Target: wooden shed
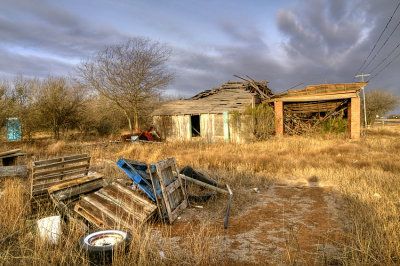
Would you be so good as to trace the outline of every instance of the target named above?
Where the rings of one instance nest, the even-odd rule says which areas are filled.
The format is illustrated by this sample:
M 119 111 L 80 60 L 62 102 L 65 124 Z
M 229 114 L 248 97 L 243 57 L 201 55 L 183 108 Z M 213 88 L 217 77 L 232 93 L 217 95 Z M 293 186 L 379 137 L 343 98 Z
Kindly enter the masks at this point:
M 235 123 L 230 123 L 234 112 L 241 113 L 245 110 L 246 106 L 252 106 L 254 107 L 262 102 L 266 95 L 273 95 L 267 86 L 267 82 L 254 82 L 256 81 L 234 82 L 230 81 L 214 89 L 204 91 L 188 99 L 167 102 L 158 107 L 153 113 L 153 123 L 156 130 L 164 140 L 181 140 L 202 139 L 208 142 L 216 142 L 221 141 L 230 142 L 242 142 L 241 129 L 235 127 Z
M 317 125 L 336 114 L 342 112 L 347 119 L 348 123 L 348 130 L 350 138 L 355 139 L 360 139 L 360 103 L 359 92 L 369 83 L 365 82 L 357 82 L 355 83 L 325 84 L 315 85 L 309 85 L 304 89 L 290 91 L 272 96 L 273 97 L 265 102 L 274 103 L 276 123 L 276 135 L 282 135 L 287 133 L 292 134 L 301 134 L 305 131 L 316 127 Z

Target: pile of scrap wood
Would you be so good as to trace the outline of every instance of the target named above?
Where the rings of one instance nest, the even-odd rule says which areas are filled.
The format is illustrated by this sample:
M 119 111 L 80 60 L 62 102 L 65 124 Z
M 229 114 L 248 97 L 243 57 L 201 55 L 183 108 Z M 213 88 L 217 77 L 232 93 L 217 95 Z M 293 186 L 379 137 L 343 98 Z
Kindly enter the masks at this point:
M 267 87 L 268 81 L 256 81 L 250 77 L 246 76 L 248 78 L 243 78 L 239 76 L 235 75 L 234 76 L 245 81 L 229 81 L 221 85 L 217 88 L 206 90 L 188 99 L 191 100 L 195 100 L 210 96 L 210 95 L 217 94 L 220 90 L 229 89 L 238 89 L 238 88 L 258 94 L 260 98 L 265 100 L 270 98 L 273 94 L 271 90 Z
M 0 165 L 0 177 L 11 177 L 15 176 L 22 177 L 26 177 L 28 174 L 28 170 L 27 165 L 19 165 L 18 160 L 18 158 L 26 155 L 27 154 L 21 152 L 21 149 L 16 149 L 7 151 L 0 153 L 0 157 L 2 165 L 1 167 Z
M 347 115 L 348 101 L 346 98 L 345 100 L 329 101 L 308 102 L 300 103 L 284 103 L 284 123 L 285 131 L 290 135 L 299 135 L 311 133 L 315 130 L 324 122 L 331 118 L 339 117 L 342 118 Z
M 174 158 L 169 158 L 149 165 L 145 163 L 121 158 L 116 164 L 131 179 L 119 180 L 107 184 L 102 175 L 89 172 L 90 157 L 86 154 L 68 156 L 32 162 L 31 195 L 31 200 L 35 210 L 47 203 L 53 203 L 67 219 L 75 219 L 82 227 L 87 228 L 88 224 L 96 228 L 130 229 L 147 221 L 157 214 L 160 220 L 173 223 L 182 212 L 189 205 L 187 193 L 183 180 L 188 181 L 214 191 L 229 194 L 228 190 L 218 187 L 216 182 L 209 179 L 190 168 L 186 167 L 179 172 Z M 190 177 L 180 173 L 185 173 L 193 177 Z

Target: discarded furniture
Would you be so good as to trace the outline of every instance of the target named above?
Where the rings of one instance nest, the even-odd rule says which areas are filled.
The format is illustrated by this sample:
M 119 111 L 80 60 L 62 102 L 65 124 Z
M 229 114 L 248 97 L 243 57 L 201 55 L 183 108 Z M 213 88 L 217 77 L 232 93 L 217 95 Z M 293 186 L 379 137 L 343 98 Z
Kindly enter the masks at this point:
M 155 214 L 157 207 L 153 202 L 142 195 L 117 181 L 103 188 L 82 198 L 76 204 L 74 208 L 75 212 L 79 214 L 92 224 L 99 228 L 123 228 L 130 229 L 134 225 L 142 224 Z
M 160 195 L 156 194 L 156 200 L 160 217 L 163 221 L 167 217 L 169 222 L 173 223 L 178 216 L 188 205 L 187 197 L 186 192 L 181 179 L 178 173 L 178 169 L 174 158 L 167 158 L 167 159 L 160 161 L 150 165 L 151 181 L 152 179 L 153 190 L 156 191 L 160 188 L 162 193 Z
M 2 163 L 2 166 L 0 166 L 0 177 L 11 177 L 15 176 L 22 177 L 26 177 L 28 174 L 28 170 L 27 165 L 18 165 L 18 158 L 22 156 L 25 156 L 26 154 L 21 152 L 21 149 L 13 149 L 15 150 L 10 150 L 5 152 L 1 152 L 0 154 L 0 158 Z
M 40 204 L 49 202 L 49 195 L 47 189 L 53 186 L 69 181 L 75 180 L 88 175 L 91 157 L 86 154 L 80 154 L 78 155 L 73 155 L 69 156 L 37 161 L 32 162 L 31 187 L 31 199 L 32 207 L 35 208 Z

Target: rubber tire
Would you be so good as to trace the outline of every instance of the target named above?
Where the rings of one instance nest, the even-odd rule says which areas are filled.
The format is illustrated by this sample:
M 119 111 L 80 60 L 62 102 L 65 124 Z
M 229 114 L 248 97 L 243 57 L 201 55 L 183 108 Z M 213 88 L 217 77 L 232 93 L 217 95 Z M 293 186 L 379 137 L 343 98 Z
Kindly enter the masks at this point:
M 132 237 L 130 233 L 117 230 L 103 230 L 99 231 L 93 232 L 82 237 L 79 241 L 79 248 L 85 252 L 88 256 L 89 260 L 97 264 L 108 264 L 112 262 L 113 253 L 121 248 L 125 250 L 129 247 Z M 95 246 L 90 244 L 88 240 L 92 237 L 109 233 L 115 233 L 126 236 L 119 242 L 113 245 L 101 246 Z

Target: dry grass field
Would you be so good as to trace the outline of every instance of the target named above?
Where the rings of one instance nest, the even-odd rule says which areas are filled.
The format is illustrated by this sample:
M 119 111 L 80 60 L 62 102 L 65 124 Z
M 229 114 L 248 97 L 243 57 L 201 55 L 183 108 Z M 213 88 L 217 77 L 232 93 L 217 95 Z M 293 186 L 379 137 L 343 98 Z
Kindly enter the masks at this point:
M 108 181 L 125 176 L 114 164 L 121 157 L 152 163 L 168 157 L 175 157 L 179 167 L 189 165 L 224 184 L 229 183 L 234 193 L 228 230 L 222 228 L 228 196 L 217 195 L 202 205 L 202 209 L 188 208 L 178 221 L 171 225 L 166 225 L 155 222 L 139 228 L 132 228 L 133 239 L 128 253 L 115 255 L 114 265 L 214 265 L 293 264 L 310 265 L 316 264 L 391 265 L 400 264 L 400 128 L 395 127 L 368 129 L 361 141 L 351 141 L 335 136 L 273 138 L 264 142 L 241 144 L 206 144 L 200 143 L 128 144 L 93 141 L 63 141 L 39 140 L 33 143 L 1 143 L 0 149 L 4 150 L 19 147 L 28 154 L 26 160 L 48 158 L 56 156 L 80 153 L 91 153 L 93 170 L 105 175 Z M 83 232 L 72 223 L 63 223 L 63 233 L 58 245 L 51 245 L 40 240 L 31 224 L 35 221 L 30 213 L 28 196 L 29 180 L 7 179 L 0 182 L 0 265 L 91 265 L 76 245 Z M 1 240 L 10 234 L 14 235 L 6 241 Z M 55 214 L 57 210 L 46 210 Z M 39 217 L 49 214 L 41 213 Z

